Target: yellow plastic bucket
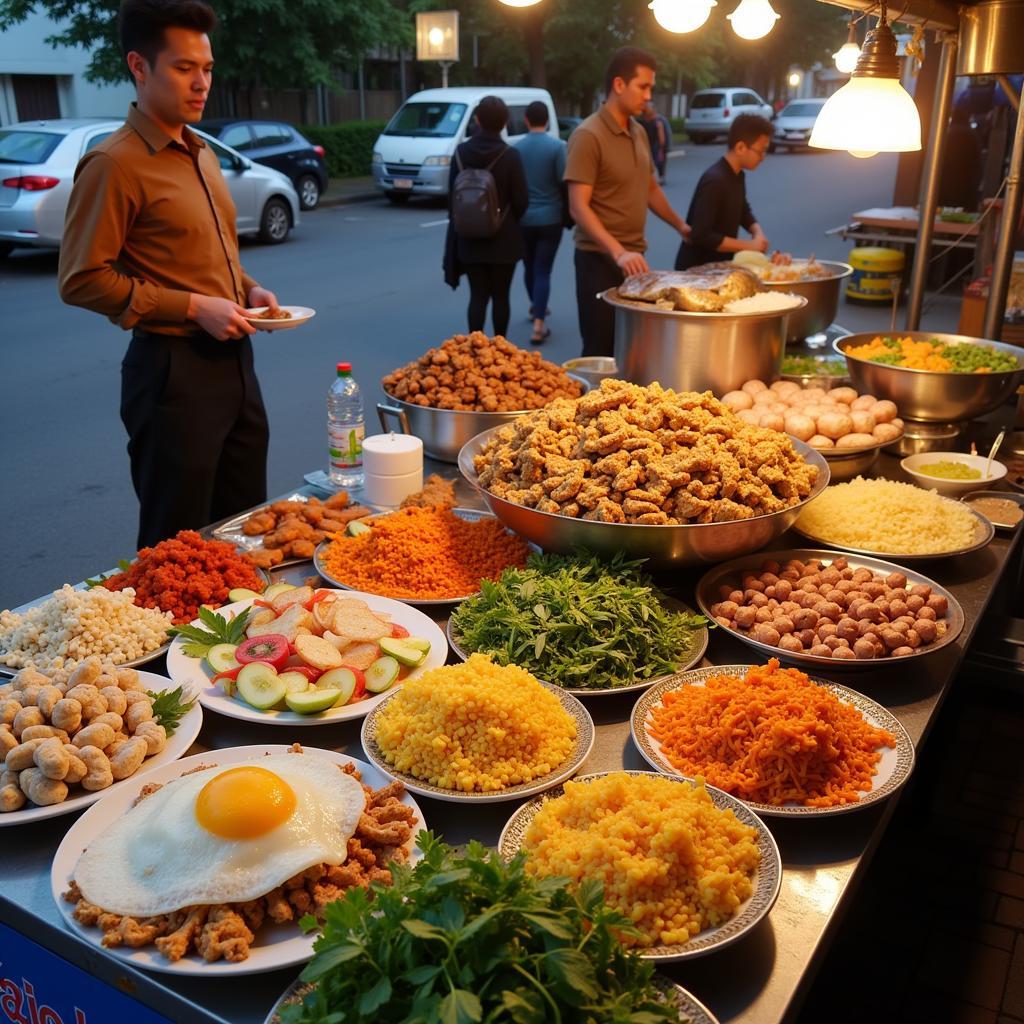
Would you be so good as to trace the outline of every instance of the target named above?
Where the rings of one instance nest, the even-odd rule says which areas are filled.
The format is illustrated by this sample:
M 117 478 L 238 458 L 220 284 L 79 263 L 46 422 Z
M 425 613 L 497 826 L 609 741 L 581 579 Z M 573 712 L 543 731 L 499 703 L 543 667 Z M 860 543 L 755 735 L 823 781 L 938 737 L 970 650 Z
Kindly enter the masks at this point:
M 900 290 L 905 262 L 904 253 L 895 249 L 880 247 L 861 247 L 851 250 L 849 260 L 854 272 L 848 280 L 845 293 L 848 299 L 867 302 L 892 303 L 894 290 Z

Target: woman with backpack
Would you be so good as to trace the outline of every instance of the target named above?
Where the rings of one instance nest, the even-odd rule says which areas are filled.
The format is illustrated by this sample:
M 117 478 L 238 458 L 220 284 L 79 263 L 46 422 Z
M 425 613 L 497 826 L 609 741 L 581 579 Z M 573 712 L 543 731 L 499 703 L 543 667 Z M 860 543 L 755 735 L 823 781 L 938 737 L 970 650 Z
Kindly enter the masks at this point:
M 525 250 L 519 223 L 529 204 L 529 193 L 521 158 L 516 149 L 507 145 L 500 135 L 508 120 L 508 107 L 499 97 L 489 96 L 481 100 L 475 115 L 480 131 L 457 148 L 451 167 L 449 188 L 450 210 L 444 265 L 446 283 L 457 289 L 462 272 L 468 276 L 470 287 L 468 326 L 470 331 L 483 331 L 490 303 L 494 335 L 507 335 L 510 316 L 510 289 L 516 263 L 525 256 Z

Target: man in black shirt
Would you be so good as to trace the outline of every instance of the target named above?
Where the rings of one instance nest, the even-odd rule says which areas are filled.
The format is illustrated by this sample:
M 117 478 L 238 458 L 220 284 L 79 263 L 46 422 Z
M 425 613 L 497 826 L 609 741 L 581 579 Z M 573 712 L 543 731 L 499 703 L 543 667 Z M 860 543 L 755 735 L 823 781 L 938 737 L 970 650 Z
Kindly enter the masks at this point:
M 730 126 L 727 153 L 703 174 L 696 189 L 686 218 L 692 229 L 689 237 L 682 242 L 675 263 L 675 270 L 683 270 L 705 263 L 729 259 L 737 252 L 747 250 L 766 252 L 769 244 L 746 199 L 745 171 L 754 171 L 763 160 L 769 147 L 772 130 L 770 122 L 759 116 L 741 113 Z M 749 241 L 738 238 L 741 226 L 752 236 Z

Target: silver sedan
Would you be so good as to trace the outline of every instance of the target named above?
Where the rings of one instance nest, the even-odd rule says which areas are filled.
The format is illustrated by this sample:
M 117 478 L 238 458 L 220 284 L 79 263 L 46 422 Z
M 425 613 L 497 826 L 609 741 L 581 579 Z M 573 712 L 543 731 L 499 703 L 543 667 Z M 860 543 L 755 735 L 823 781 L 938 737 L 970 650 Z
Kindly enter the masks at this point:
M 113 119 L 60 119 L 49 121 L 24 122 L 0 128 L 0 259 L 17 247 L 59 247 L 75 169 L 81 157 L 124 123 Z M 300 201 L 290 180 L 284 174 L 251 161 L 224 144 L 198 132 L 217 155 L 236 206 L 238 235 L 254 235 L 267 244 L 283 243 L 299 220 Z

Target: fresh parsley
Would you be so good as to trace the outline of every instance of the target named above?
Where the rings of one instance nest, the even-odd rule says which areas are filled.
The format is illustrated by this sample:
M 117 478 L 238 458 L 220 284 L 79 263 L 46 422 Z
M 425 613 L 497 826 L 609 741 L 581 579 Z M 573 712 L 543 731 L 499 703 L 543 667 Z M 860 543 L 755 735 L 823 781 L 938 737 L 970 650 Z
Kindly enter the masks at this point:
M 101 586 L 108 580 L 121 573 L 127 572 L 131 567 L 131 561 L 125 559 L 121 559 L 117 561 L 118 571 L 107 575 L 101 575 L 95 578 L 86 579 L 84 582 L 87 589 L 92 589 L 96 587 Z
M 154 719 L 158 724 L 163 726 L 168 737 L 176 731 L 181 719 L 192 707 L 195 703 L 195 696 L 186 701 L 183 689 L 180 685 L 175 690 L 153 691 L 147 691 L 149 696 L 155 699 L 152 706 Z
M 245 609 L 232 618 L 228 619 L 209 609 L 201 607 L 199 611 L 199 619 L 203 626 L 187 624 L 171 627 L 168 632 L 172 635 L 180 636 L 187 642 L 182 646 L 183 653 L 190 657 L 201 658 L 205 656 L 212 646 L 223 643 L 238 645 L 244 639 L 246 626 L 252 609 Z
M 326 908 L 322 932 L 302 979 L 317 985 L 301 1002 L 281 1010 L 284 1024 L 399 1022 L 406 1024 L 467 1024 L 498 1020 L 521 1024 L 590 1024 L 653 1024 L 680 1019 L 675 1005 L 663 997 L 653 979 L 653 965 L 623 947 L 619 937 L 637 934 L 626 918 L 605 904 L 600 884 L 591 882 L 570 889 L 565 878 L 535 879 L 527 874 L 522 853 L 508 862 L 474 841 L 461 854 L 426 831 L 416 839 L 425 856 L 414 867 L 392 866 L 393 884 L 353 889 Z M 302 925 L 313 930 L 318 922 L 307 916 Z
M 609 688 L 675 672 L 697 642 L 697 631 L 708 623 L 704 616 L 679 614 L 666 603 L 666 597 L 641 570 L 642 560 L 629 560 L 620 554 L 607 562 L 585 555 L 532 554 L 525 568 L 507 568 L 497 582 L 483 580 L 480 594 L 462 603 L 452 614 L 452 630 L 459 645 L 468 651 L 486 653 L 501 665 L 516 664 L 548 682 L 568 688 Z

